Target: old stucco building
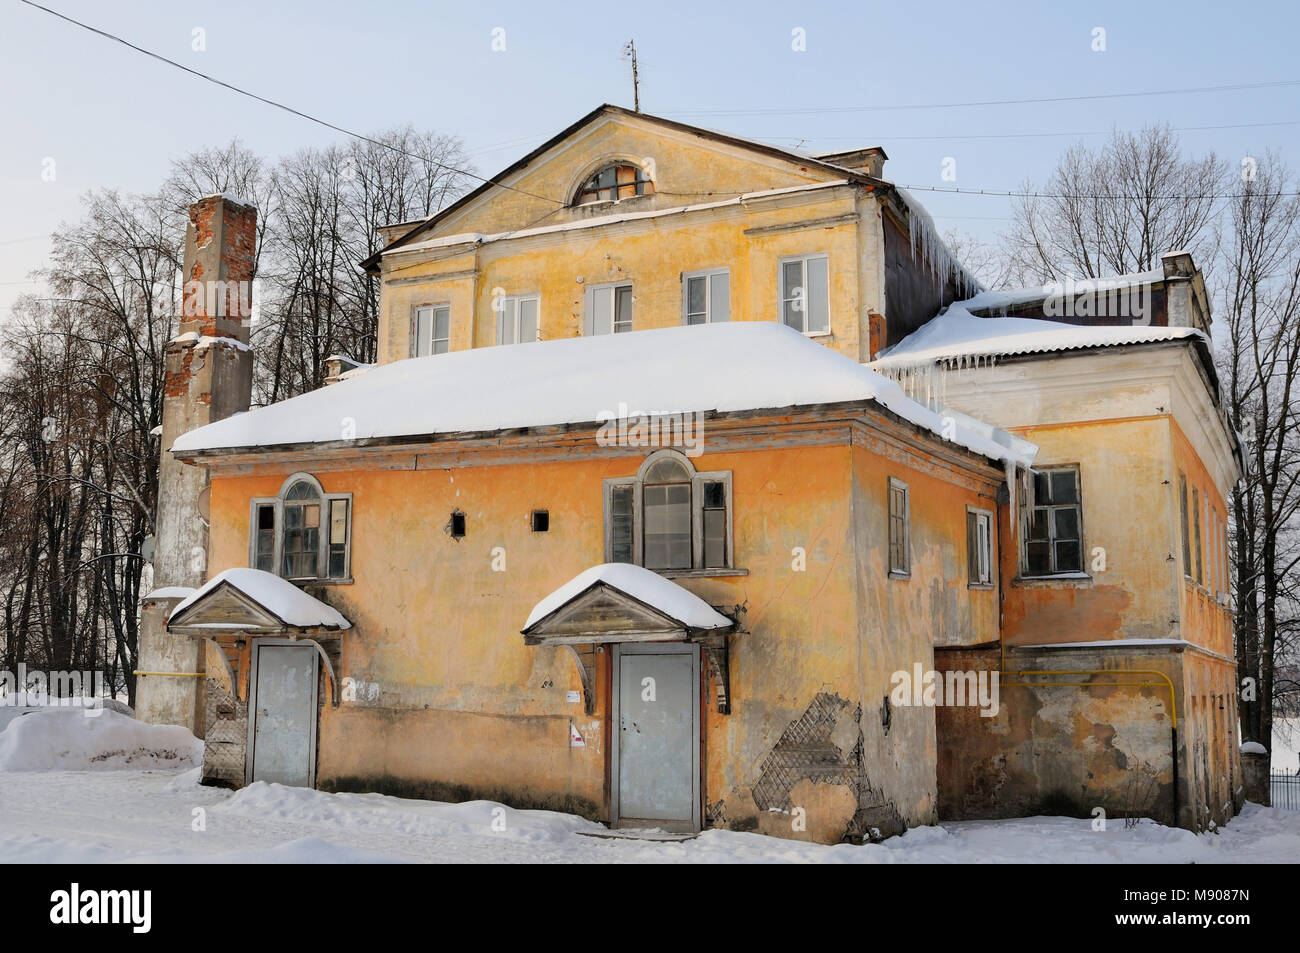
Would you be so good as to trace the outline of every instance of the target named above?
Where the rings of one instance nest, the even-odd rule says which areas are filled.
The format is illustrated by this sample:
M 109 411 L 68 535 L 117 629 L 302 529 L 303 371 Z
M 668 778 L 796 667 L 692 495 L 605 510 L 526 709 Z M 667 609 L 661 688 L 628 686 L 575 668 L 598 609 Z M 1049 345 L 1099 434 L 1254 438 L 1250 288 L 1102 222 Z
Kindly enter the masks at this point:
M 1230 812 L 1237 788 L 1227 611 L 1207 573 L 1236 465 L 1202 338 L 1209 310 L 1174 294 L 1200 279 L 1156 281 L 1166 303 L 1149 328 L 1092 327 L 1083 346 L 949 353 L 943 320 L 987 321 L 949 303 L 974 291 L 918 204 L 884 179 L 882 149 L 812 157 L 603 106 L 430 220 L 390 226 L 385 250 L 364 264 L 383 278 L 378 366 L 352 368 L 315 393 L 232 417 L 248 382 L 233 377 L 205 420 L 169 403 L 168 466 L 192 476 L 169 505 L 204 521 L 205 580 L 172 575 L 146 601 L 155 656 L 206 674 L 198 707 L 188 679 L 151 678 L 141 714 L 206 733 L 205 777 L 224 784 L 258 780 L 571 810 L 621 826 L 727 827 L 826 841 L 883 836 L 940 818 L 1103 806 L 1197 826 Z M 247 337 L 217 325 L 180 340 L 169 392 L 208 391 L 190 348 L 243 353 Z M 1202 521 L 1184 543 L 1176 494 L 1181 486 Z M 962 701 L 926 690 L 936 674 L 972 689 Z M 1025 322 L 1043 336 L 1081 333 L 1040 316 Z M 217 215 L 246 214 L 224 197 L 212 198 Z

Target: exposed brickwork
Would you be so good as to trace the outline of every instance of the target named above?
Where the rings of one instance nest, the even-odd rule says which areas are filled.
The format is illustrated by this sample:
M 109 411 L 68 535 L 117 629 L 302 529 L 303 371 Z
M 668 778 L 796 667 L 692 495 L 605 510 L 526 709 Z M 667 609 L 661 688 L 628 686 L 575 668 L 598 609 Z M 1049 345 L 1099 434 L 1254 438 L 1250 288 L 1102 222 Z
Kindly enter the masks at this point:
M 194 331 L 203 336 L 228 336 L 248 343 L 247 321 L 251 304 L 251 285 L 255 272 L 256 226 L 257 213 L 255 207 L 238 205 L 220 196 L 209 196 L 191 205 L 190 218 L 192 245 L 186 249 L 184 281 L 186 298 L 181 331 Z
M 165 398 L 178 398 L 186 396 L 188 392 L 190 379 L 190 366 L 194 352 L 192 348 L 185 348 L 179 352 L 177 361 L 178 365 L 175 369 L 168 367 L 164 386 Z
M 184 279 L 178 335 L 167 347 L 157 514 L 153 566 L 155 587 L 180 586 L 197 587 L 207 580 L 203 560 L 194 560 L 194 553 L 208 550 L 207 524 L 198 515 L 198 503 L 207 485 L 207 473 L 176 460 L 167 450 L 180 434 L 248 409 L 251 397 L 252 355 L 247 347 L 255 260 L 256 209 L 212 195 L 191 206 L 182 274 Z M 147 678 L 137 684 L 137 714 L 146 722 L 185 725 L 199 737 L 204 737 L 206 708 L 216 704 L 223 713 L 206 763 L 205 778 L 231 784 L 242 780 L 241 718 L 247 717 L 238 705 L 217 693 L 205 693 L 188 678 Z M 205 672 L 206 654 L 193 640 L 166 632 L 166 612 L 143 612 L 140 633 L 140 669 L 168 672 Z M 223 757 L 236 763 L 235 769 L 222 765 Z

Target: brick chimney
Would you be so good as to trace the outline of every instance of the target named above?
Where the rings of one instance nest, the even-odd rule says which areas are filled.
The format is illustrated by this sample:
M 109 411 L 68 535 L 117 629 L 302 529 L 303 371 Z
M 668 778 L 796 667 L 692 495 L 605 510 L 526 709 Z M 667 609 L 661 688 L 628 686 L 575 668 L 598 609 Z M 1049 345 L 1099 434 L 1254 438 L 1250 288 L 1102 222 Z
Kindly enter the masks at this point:
M 153 591 L 142 600 L 138 670 L 159 673 L 139 677 L 136 696 L 137 717 L 151 723 L 183 725 L 203 738 L 205 678 L 192 676 L 205 671 L 206 643 L 166 632 L 166 618 L 185 594 L 176 589 L 196 589 L 207 580 L 208 523 L 206 470 L 175 461 L 168 450 L 180 434 L 249 409 L 251 397 L 252 361 L 249 337 L 255 258 L 257 208 L 232 196 L 212 195 L 195 202 L 190 209 L 183 265 L 182 307 L 178 335 L 167 344 L 158 495 L 153 556 Z
M 1170 327 L 1192 327 L 1209 335 L 1212 322 L 1209 302 L 1202 273 L 1195 264 L 1191 253 L 1184 250 L 1165 252 L 1161 257 L 1161 267 L 1163 271 L 1167 305 L 1167 320 Z

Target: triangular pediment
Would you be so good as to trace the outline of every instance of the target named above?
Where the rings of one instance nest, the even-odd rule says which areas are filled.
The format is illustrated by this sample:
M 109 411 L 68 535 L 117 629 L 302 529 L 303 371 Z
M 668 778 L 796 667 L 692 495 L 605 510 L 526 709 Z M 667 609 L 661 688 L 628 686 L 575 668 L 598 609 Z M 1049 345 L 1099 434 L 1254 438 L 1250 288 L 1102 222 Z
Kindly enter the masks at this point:
M 682 638 L 686 635 L 686 626 L 664 613 L 604 583 L 597 583 L 534 624 L 526 630 L 526 641 L 530 644 L 581 642 L 655 641 Z
M 173 615 L 168 624 L 169 630 L 178 631 L 200 627 L 207 629 L 226 629 L 259 632 L 280 632 L 287 628 L 286 623 L 240 590 L 226 582 L 198 598 L 181 612 Z
M 814 157 L 606 104 L 592 112 L 445 209 L 398 237 L 388 248 L 459 234 L 496 234 L 519 229 L 521 223 L 543 219 L 552 224 L 588 217 L 593 209 L 566 209 L 583 179 L 608 161 L 628 162 L 651 171 L 655 195 L 607 206 L 603 212 L 671 208 L 746 193 L 795 187 L 860 176 Z M 377 265 L 377 254 L 365 263 L 368 268 Z

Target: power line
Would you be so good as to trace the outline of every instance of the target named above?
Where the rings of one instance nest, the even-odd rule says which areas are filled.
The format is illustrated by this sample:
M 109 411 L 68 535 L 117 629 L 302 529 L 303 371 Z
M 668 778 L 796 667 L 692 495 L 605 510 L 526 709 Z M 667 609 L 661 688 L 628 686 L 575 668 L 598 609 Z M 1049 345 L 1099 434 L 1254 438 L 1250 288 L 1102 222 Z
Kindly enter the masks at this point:
M 1300 80 L 1281 80 L 1267 82 L 1132 92 L 1054 97 L 918 104 L 829 107 L 806 107 L 798 109 L 700 110 L 682 111 L 678 115 L 777 115 L 822 112 L 832 113 L 970 107 L 1019 104 L 1071 102 L 1152 96 L 1233 91 L 1298 86 Z M 186 66 L 135 44 L 117 35 L 97 28 L 30 0 L 21 0 L 24 4 L 211 83 L 358 140 L 422 161 L 430 161 L 440 169 L 466 176 L 487 184 L 542 200 L 563 207 L 566 202 L 494 181 L 474 173 L 411 153 L 384 142 L 350 130 L 277 101 L 262 96 Z M 967 189 L 912 185 L 898 186 L 913 191 L 953 194 L 1032 198 L 1082 198 L 1112 200 L 1131 200 L 1150 196 L 1102 195 L 1027 192 L 987 189 Z M 1158 198 L 1184 201 L 1244 197 L 1244 193 L 1212 194 L 1162 197 Z M 1243 124 L 1239 126 L 1296 124 L 1299 120 L 1275 123 Z M 685 193 L 686 194 L 746 194 L 741 192 Z M 1279 196 L 1290 197 L 1300 193 L 1275 193 Z M 898 138 L 950 138 L 946 137 L 893 137 Z M 1227 126 L 1198 128 L 1234 128 Z M 1024 134 L 1029 135 L 1064 135 L 1060 134 Z
M 1300 85 L 1300 79 L 1252 83 L 1096 94 L 1086 94 L 1067 96 L 933 103 L 851 106 L 837 106 L 711 110 L 676 110 L 675 115 L 686 116 L 801 115 L 811 113 L 842 113 L 979 107 L 1005 105 L 1044 104 L 1174 95 L 1225 92 L 1296 86 Z
M 927 141 L 1003 139 L 1094 136 L 1110 134 L 1113 130 L 1097 130 L 1074 132 L 1008 133 L 957 135 L 900 136 L 883 135 L 875 137 L 877 141 L 887 142 L 908 141 Z M 1172 132 L 1206 131 L 1300 125 L 1300 120 L 1287 120 L 1254 123 L 1177 127 L 1169 127 Z M 783 136 L 775 137 L 765 136 L 760 138 L 776 140 L 831 141 L 862 141 L 862 136 L 843 137 L 827 136 Z
M 140 46 L 112 33 L 102 30 L 29 0 L 20 0 L 25 4 L 182 71 L 262 103 L 284 111 L 355 139 L 375 145 L 420 161 L 430 161 L 440 169 L 466 176 L 482 182 L 562 206 L 565 202 L 493 181 L 468 170 L 451 166 L 398 148 L 390 144 L 347 129 L 277 101 L 262 96 L 186 66 Z
M 895 184 L 897 188 L 913 191 L 926 191 L 934 193 L 989 196 L 996 197 L 1050 198 L 1101 200 L 1138 200 L 1142 201 L 1155 200 L 1187 201 L 1200 200 L 1237 199 L 1249 196 L 1260 197 L 1296 197 L 1300 192 L 1266 192 L 1210 193 L 1178 195 L 1136 195 L 1093 193 L 1024 192 L 1005 190 L 943 187 Z

